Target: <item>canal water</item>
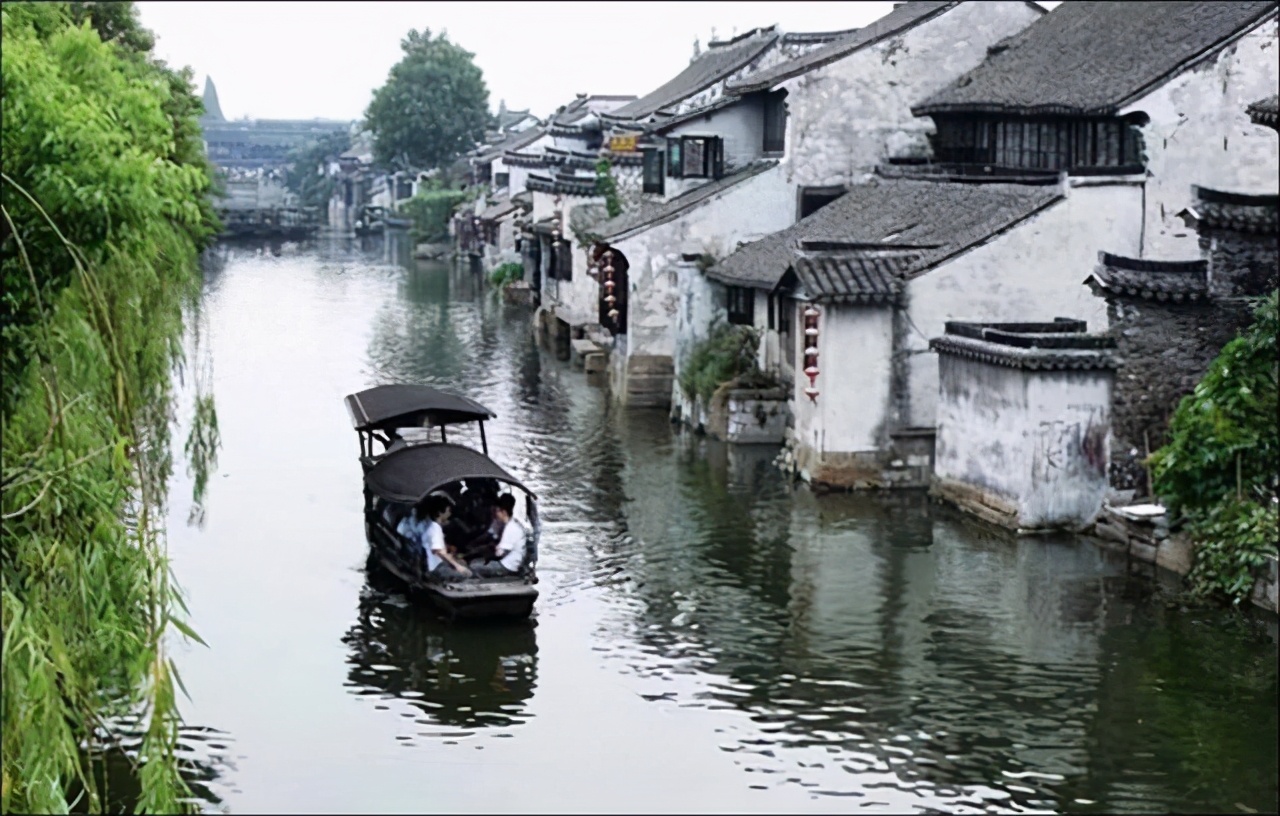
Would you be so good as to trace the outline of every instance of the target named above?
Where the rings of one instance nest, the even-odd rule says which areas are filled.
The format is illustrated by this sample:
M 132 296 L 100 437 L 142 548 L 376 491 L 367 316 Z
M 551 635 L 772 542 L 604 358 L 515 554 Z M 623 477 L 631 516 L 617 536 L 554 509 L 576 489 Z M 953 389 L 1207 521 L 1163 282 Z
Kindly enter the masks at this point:
M 407 259 L 407 245 L 393 237 L 365 246 L 335 239 L 304 247 L 219 247 L 207 275 L 201 352 L 216 398 L 222 446 L 199 523 L 190 520 L 191 478 L 177 467 L 170 504 L 170 549 L 194 627 L 209 645 L 177 644 L 175 658 L 188 691 L 182 750 L 203 805 L 209 812 L 1028 812 L 1275 811 L 1277 806 L 1277 655 L 1274 624 L 1172 607 L 1086 541 L 1069 538 L 1014 538 L 983 528 L 919 495 L 816 495 L 788 483 L 771 464 L 777 450 L 734 449 L 675 431 L 661 412 L 619 412 L 599 389 L 533 341 L 528 309 L 504 304 L 469 272 Z M 544 525 L 536 617 L 514 625 L 450 625 L 366 577 L 358 442 L 341 401 L 348 392 L 395 382 L 427 383 L 464 392 L 497 411 L 488 436 L 495 458 L 539 495 Z

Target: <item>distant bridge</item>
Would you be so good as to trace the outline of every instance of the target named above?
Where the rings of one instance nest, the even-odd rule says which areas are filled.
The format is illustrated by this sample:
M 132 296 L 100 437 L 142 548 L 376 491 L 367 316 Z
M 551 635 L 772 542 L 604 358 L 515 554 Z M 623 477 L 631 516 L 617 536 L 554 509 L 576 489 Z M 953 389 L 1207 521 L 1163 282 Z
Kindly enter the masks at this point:
M 323 224 L 321 213 L 315 208 L 297 207 L 295 197 L 276 182 L 267 179 L 251 178 L 224 181 L 226 196 L 217 203 L 216 207 L 224 226 L 223 236 L 235 238 L 242 237 L 299 239 L 314 234 Z

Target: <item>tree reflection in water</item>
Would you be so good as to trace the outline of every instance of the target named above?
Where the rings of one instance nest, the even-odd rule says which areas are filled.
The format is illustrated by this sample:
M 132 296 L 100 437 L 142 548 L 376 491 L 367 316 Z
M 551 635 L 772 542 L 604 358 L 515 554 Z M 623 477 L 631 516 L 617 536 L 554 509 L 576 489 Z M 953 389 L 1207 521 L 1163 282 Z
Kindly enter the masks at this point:
M 372 570 L 360 604 L 358 619 L 342 639 L 350 648 L 348 686 L 357 695 L 393 696 L 420 710 L 430 723 L 471 729 L 500 728 L 521 725 L 528 717 L 526 706 L 536 686 L 537 647 L 534 620 L 498 622 L 449 622 L 434 611 L 410 604 L 397 594 L 387 578 Z

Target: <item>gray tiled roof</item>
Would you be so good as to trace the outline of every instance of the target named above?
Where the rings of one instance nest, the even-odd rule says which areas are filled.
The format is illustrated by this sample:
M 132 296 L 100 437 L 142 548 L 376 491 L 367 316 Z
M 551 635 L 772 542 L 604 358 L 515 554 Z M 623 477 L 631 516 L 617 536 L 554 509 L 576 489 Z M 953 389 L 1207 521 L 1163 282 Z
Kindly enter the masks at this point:
M 511 200 L 506 194 L 492 199 L 486 209 L 479 213 L 478 217 L 482 220 L 495 221 L 520 208 L 519 202 Z
M 1253 195 L 1219 191 L 1192 185 L 1192 190 L 1195 201 L 1194 207 L 1198 222 L 1197 227 L 1250 233 L 1275 234 L 1280 230 L 1280 194 Z
M 500 111 L 496 118 L 499 129 L 504 130 L 507 128 L 519 123 L 530 116 L 530 109 L 522 110 L 504 110 Z
M 573 128 L 588 116 L 608 108 L 600 102 L 609 102 L 622 103 L 624 107 L 630 105 L 636 98 L 631 95 L 626 96 L 612 95 L 592 95 L 582 94 L 556 111 L 548 120 L 548 127 L 556 129 Z
M 749 63 L 774 44 L 779 36 L 775 28 L 754 30 L 725 43 L 714 43 L 675 77 L 642 97 L 610 112 L 610 119 L 642 119 L 658 110 L 683 100 L 723 79 Z
M 1274 95 L 1268 98 L 1255 102 L 1249 106 L 1247 110 L 1254 124 L 1265 125 L 1276 129 L 1280 103 L 1280 95 Z
M 801 243 L 824 242 L 843 246 L 847 252 L 856 249 L 872 255 L 896 252 L 910 256 L 896 261 L 895 271 L 907 279 L 921 274 L 953 256 L 1001 232 L 1064 198 L 1058 185 L 1040 185 L 877 179 L 852 187 L 847 194 L 786 229 L 740 248 L 708 271 L 710 277 L 732 285 L 772 289 L 801 253 Z M 920 250 L 917 255 L 909 255 L 908 250 Z
M 1099 297 L 1135 297 L 1148 300 L 1171 301 L 1205 301 L 1208 297 L 1207 260 L 1171 261 L 1144 259 L 1134 259 L 1099 251 L 1099 260 L 1094 272 L 1084 281 Z
M 869 25 L 849 32 L 826 45 L 769 69 L 749 76 L 741 82 L 732 84 L 727 90 L 737 93 L 742 93 L 767 89 L 782 81 L 818 68 L 908 29 L 959 4 L 954 2 L 938 2 L 934 0 L 917 0 L 903 4 Z
M 992 365 L 1031 370 L 1093 370 L 1118 368 L 1119 362 L 1113 350 L 1104 343 L 1111 338 L 1084 336 L 1080 339 L 1099 341 L 1080 348 L 1048 348 L 1012 346 L 1004 343 L 947 333 L 930 341 L 929 346 L 933 351 L 979 361 Z
M 853 34 L 859 30 L 857 27 L 848 29 L 820 32 L 800 32 L 784 33 L 781 40 L 785 44 L 824 44 Z
M 806 294 L 813 300 L 847 303 L 872 304 L 891 302 L 900 292 L 904 273 L 919 256 L 919 252 L 881 253 L 873 255 L 862 253 L 828 253 L 802 256 L 793 262 L 793 268 Z
M 1113 114 L 1118 108 L 1142 95 L 1276 9 L 1276 0 L 1233 0 L 1229 2 L 1094 2 L 1075 0 L 1064 3 L 1019 34 L 990 49 L 986 61 L 913 108 L 914 114 L 924 115 L 951 110 L 1029 113 Z
M 651 227 L 670 221 L 697 205 L 775 166 L 777 161 L 757 161 L 720 179 L 706 183 L 669 200 L 657 202 L 644 200 L 635 208 L 599 225 L 594 231 L 600 238 L 617 240 L 632 232 Z
M 545 133 L 545 129 L 541 127 L 532 127 L 524 131 L 507 135 L 504 139 L 490 146 L 483 146 L 478 149 L 475 161 L 479 163 L 490 162 L 499 158 L 507 151 L 513 151 L 530 145 Z

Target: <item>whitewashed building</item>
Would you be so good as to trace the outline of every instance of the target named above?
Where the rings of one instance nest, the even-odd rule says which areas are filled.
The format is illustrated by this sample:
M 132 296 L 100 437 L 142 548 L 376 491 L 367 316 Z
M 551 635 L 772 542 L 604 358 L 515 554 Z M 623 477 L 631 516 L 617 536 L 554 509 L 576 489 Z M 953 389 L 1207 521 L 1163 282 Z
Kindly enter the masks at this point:
M 933 488 L 936 494 L 991 522 L 1020 531 L 1055 529 L 1083 530 L 1096 519 L 1108 492 L 1107 464 L 1111 434 L 1111 405 L 1116 366 L 1113 337 L 1087 334 L 1085 322 L 1061 319 L 1047 323 L 947 323 L 945 333 L 930 343 L 939 356 L 940 390 Z
M 595 167 L 603 137 L 600 115 L 632 101 L 635 96 L 578 94 L 572 102 L 559 108 L 549 119 L 544 131 L 524 147 L 505 151 L 503 165 L 511 169 L 512 179 L 530 193 L 530 210 L 521 238 L 526 275 L 543 307 L 569 326 L 588 322 L 588 312 L 561 290 L 561 283 L 570 279 L 574 249 L 569 222 L 583 218 L 573 213 L 587 205 L 599 204 Z
M 627 267 L 625 307 L 616 306 L 625 324 L 605 324 L 616 336 L 611 368 L 613 391 L 625 404 L 673 404 L 686 416 L 692 411 L 674 381 L 669 396 L 655 400 L 656 372 L 665 366 L 677 380 L 681 360 L 717 319 L 758 321 L 765 329 L 776 317 L 767 291 L 711 285 L 684 256 L 701 258 L 703 267 L 732 253 L 739 245 L 784 228 L 835 197 L 851 181 L 867 177 L 888 152 L 915 141 L 915 153 L 927 152 L 926 125 L 912 118 L 910 103 L 980 63 L 990 45 L 1026 27 L 1044 13 L 1038 6 L 1015 0 L 989 3 L 906 2 L 867 28 L 819 34 L 781 34 L 767 29 L 737 43 L 741 67 L 723 71 L 724 81 L 651 113 L 638 138 L 643 193 L 627 213 L 599 227 L 593 261 L 610 252 Z M 762 363 L 779 363 L 775 337 L 762 348 Z M 612 114 L 612 122 L 641 105 L 639 101 Z M 638 372 L 644 389 L 631 381 Z
M 927 339 L 943 334 L 947 321 L 1036 322 L 1065 315 L 1104 329 L 1107 312 L 1081 284 L 1102 248 L 1132 258 L 1171 254 L 1196 235 L 1175 215 L 1190 203 L 1190 185 L 1205 149 L 1227 147 L 1247 166 L 1231 171 L 1257 185 L 1276 176 L 1274 147 L 1268 156 L 1239 99 L 1256 99 L 1275 84 L 1275 3 L 1065 4 L 1019 34 L 996 45 L 982 65 L 915 107 L 938 120 L 928 161 L 909 154 L 878 168 L 880 179 L 864 184 L 788 229 L 745 247 L 710 270 L 709 275 L 728 284 L 772 292 L 782 363 L 793 369 L 794 461 L 804 478 L 846 486 L 925 483 L 928 469 L 910 465 L 923 455 L 937 422 L 938 366 Z M 1198 112 L 1197 125 L 1150 146 L 1142 135 L 1174 132 L 1175 123 L 1154 103 L 1150 115 L 1137 115 L 1136 101 L 1163 98 L 1171 84 L 1202 100 L 1216 87 L 1218 110 Z M 819 308 L 818 376 L 811 382 L 800 332 L 809 300 Z M 1177 195 L 1158 173 L 1172 173 L 1184 187 Z M 864 287 L 892 288 L 872 305 Z M 869 268 L 877 277 L 859 278 Z

